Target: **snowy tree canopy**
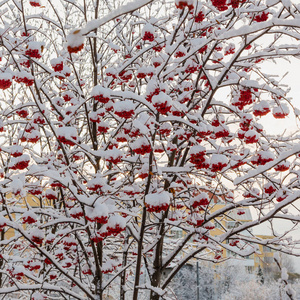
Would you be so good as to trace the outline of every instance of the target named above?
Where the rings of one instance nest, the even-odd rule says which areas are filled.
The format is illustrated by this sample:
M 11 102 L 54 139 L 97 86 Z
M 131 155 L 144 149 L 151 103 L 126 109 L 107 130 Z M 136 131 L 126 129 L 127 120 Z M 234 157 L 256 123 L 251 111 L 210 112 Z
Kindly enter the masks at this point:
M 264 69 L 266 61 L 273 63 L 299 57 L 300 6 L 291 1 L 221 0 L 198 1 L 194 0 L 76 1 L 29 0 L 13 1 L 1 1 L 0 106 L 0 197 L 0 293 L 4 298 L 14 294 L 20 299 L 105 299 L 111 286 L 118 287 L 117 299 L 131 298 L 137 300 L 146 290 L 151 300 L 174 299 L 170 284 L 183 265 L 196 258 L 219 262 L 225 259 L 228 250 L 243 258 L 258 251 L 258 245 L 265 245 L 274 250 L 297 255 L 298 245 L 288 234 L 300 220 L 297 204 L 299 197 L 300 153 L 299 134 L 276 135 L 263 129 L 266 114 L 281 125 L 290 115 L 297 119 L 300 113 L 288 96 L 289 89 L 273 74 Z M 261 223 L 268 224 L 274 235 L 267 239 L 256 237 L 251 230 Z M 279 234 L 274 228 L 282 220 L 289 224 Z M 161 276 L 170 265 L 173 270 L 165 277 Z M 244 218 L 251 211 L 253 218 Z

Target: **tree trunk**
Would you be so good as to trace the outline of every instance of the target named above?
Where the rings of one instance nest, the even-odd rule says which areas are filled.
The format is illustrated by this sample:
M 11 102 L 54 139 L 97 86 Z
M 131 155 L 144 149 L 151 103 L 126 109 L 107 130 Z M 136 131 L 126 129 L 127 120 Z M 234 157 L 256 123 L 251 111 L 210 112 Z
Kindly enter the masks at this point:
M 126 291 L 125 287 L 126 279 L 126 268 L 121 275 L 120 286 L 120 300 L 125 300 L 125 295 Z M 128 251 L 127 246 L 128 248 L 128 243 L 129 237 L 127 231 L 126 234 L 126 238 L 124 244 L 124 249 L 125 251 L 123 253 L 123 260 L 122 267 L 125 267 L 127 264 L 127 259 Z

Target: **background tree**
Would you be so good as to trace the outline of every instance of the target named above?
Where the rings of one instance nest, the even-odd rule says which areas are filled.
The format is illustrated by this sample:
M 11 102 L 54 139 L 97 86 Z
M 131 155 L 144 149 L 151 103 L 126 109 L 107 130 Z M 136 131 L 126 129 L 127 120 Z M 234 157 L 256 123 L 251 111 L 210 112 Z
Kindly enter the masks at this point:
M 136 300 L 141 290 L 150 291 L 150 299 L 172 299 L 173 295 L 168 289 L 169 284 L 182 267 L 192 258 L 209 259 L 215 262 L 222 260 L 222 251 L 230 250 L 243 257 L 258 251 L 255 244 L 262 244 L 276 250 L 291 254 L 296 248 L 295 242 L 286 235 L 299 222 L 298 210 L 294 203 L 299 197 L 299 135 L 276 136 L 263 130 L 261 119 L 271 111 L 275 119 L 285 119 L 291 110 L 298 116 L 299 110 L 293 107 L 284 85 L 263 70 L 263 61 L 275 61 L 299 55 L 299 8 L 290 1 L 213 1 L 203 2 L 190 0 L 162 1 L 141 0 L 133 2 L 111 1 L 14 1 L 1 1 L 1 72 L 0 76 L 1 102 L 1 189 L 0 293 L 5 297 L 18 293 L 18 299 L 39 299 L 53 297 L 81 299 L 103 299 L 112 284 L 119 287 L 119 299 L 125 299 L 126 293 Z M 250 229 L 267 221 L 273 229 L 275 220 L 290 220 L 290 228 L 282 234 L 273 232 L 275 238 L 262 240 L 251 233 Z M 220 221 L 235 214 L 242 216 L 249 207 L 257 212 L 254 220 L 229 228 Z M 166 279 L 160 276 L 171 264 L 175 266 Z M 210 234 L 215 225 L 222 228 L 218 237 Z M 184 233 L 175 239 L 174 230 Z
M 264 278 L 264 274 L 260 265 L 258 269 L 257 275 L 259 278 L 260 283 L 263 284 L 264 284 L 265 279 Z

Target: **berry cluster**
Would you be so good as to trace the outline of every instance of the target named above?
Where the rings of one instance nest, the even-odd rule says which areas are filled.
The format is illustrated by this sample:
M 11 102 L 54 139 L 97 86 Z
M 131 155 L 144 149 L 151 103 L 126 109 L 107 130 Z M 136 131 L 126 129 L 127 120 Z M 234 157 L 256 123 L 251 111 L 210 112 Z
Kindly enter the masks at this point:
M 276 188 L 272 185 L 274 184 L 268 183 L 270 184 L 266 184 L 264 187 L 264 192 L 269 195 L 274 194 L 272 193 L 276 192 Z
M 248 130 L 244 136 L 244 140 L 246 144 L 257 143 L 259 139 L 259 134 L 255 131 L 253 130 L 249 130 L 249 132 Z
M 154 41 L 154 34 L 148 31 L 147 31 L 143 34 L 145 35 L 141 38 L 145 41 L 150 41 L 150 42 Z
M 123 227 L 118 224 L 117 224 L 113 227 L 107 226 L 107 230 L 106 234 L 107 236 L 111 235 L 115 236 L 119 234 L 120 233 L 125 230 L 125 227 Z
M 204 15 L 202 11 L 200 11 L 195 17 L 195 21 L 196 23 L 200 23 L 200 22 L 204 21 L 205 16 Z
M 251 163 L 254 165 L 264 165 L 269 162 L 275 160 L 271 157 L 264 157 L 260 154 L 257 154 L 259 155 L 255 155 L 251 160 Z
M 160 93 L 160 89 L 158 88 L 155 89 L 155 90 L 146 96 L 146 100 L 149 102 L 151 102 L 153 97 L 154 96 L 159 94 Z
M 235 245 L 236 247 L 239 242 L 239 240 L 233 240 L 228 244 L 233 247 L 234 247 Z
M 212 0 L 212 5 L 216 7 L 219 11 L 224 11 L 228 9 L 228 5 L 227 7 L 226 2 L 228 1 L 224 0 Z
M 81 219 L 79 218 L 83 217 L 83 211 L 77 211 L 73 210 L 75 211 L 70 212 L 70 216 L 75 219 Z
M 23 160 L 25 161 L 20 161 L 16 162 L 13 166 L 10 167 L 10 169 L 15 170 L 22 170 L 28 167 L 29 163 L 29 160 Z
M 31 1 L 29 2 L 31 6 L 36 7 L 40 7 L 41 5 L 39 1 Z
M 95 95 L 94 98 L 95 100 L 101 103 L 105 104 L 109 102 L 110 100 L 110 98 L 108 97 L 106 97 L 102 94 L 98 94 L 100 95 Z
M 36 262 L 32 260 L 28 260 L 28 261 L 24 263 L 24 267 L 27 269 L 29 269 L 29 271 L 38 270 L 42 267 L 41 266 L 39 262 Z
M 215 133 L 215 137 L 218 138 L 223 138 L 228 137 L 230 133 L 227 129 L 222 126 L 220 126 L 216 128 Z
M 139 79 L 143 79 L 148 75 L 146 73 L 142 72 L 138 72 L 137 74 L 137 78 Z
M 28 110 L 26 109 L 19 109 L 21 110 L 17 110 L 16 113 L 19 117 L 24 118 L 26 118 L 29 114 Z
M 151 152 L 151 145 L 147 144 L 149 145 L 143 145 L 145 144 L 141 145 L 137 148 L 131 149 L 137 154 L 143 155 Z
M 212 163 L 211 166 L 211 170 L 212 172 L 216 172 L 221 171 L 225 166 L 226 168 L 227 164 L 222 162 L 218 162 L 216 163 Z
M 146 204 L 147 210 L 149 212 L 153 212 L 158 213 L 162 211 L 166 211 L 168 209 L 169 205 L 170 204 L 165 203 L 164 204 L 156 205 L 152 205 Z
M 276 197 L 277 202 L 280 202 L 286 199 L 288 195 L 287 195 L 286 191 L 282 191 L 282 190 L 278 192 L 277 199 Z
M 204 149 L 202 152 L 194 153 L 191 154 L 190 161 L 193 165 L 194 164 L 197 169 L 202 169 L 203 167 L 204 162 L 205 164 L 205 158 L 204 156 L 206 152 Z
M 267 21 L 269 13 L 270 12 L 265 13 L 267 12 L 262 12 L 262 13 L 257 15 L 254 17 L 254 21 L 258 22 L 262 22 Z
M 117 157 L 113 157 L 111 156 L 107 158 L 106 157 L 106 161 L 116 165 L 117 164 L 121 162 L 122 161 L 122 157 L 121 156 Z
M 251 90 L 250 89 L 246 89 L 244 90 L 240 90 L 240 95 L 238 100 L 231 104 L 236 107 L 241 110 L 247 105 L 249 105 L 253 103 L 254 102 L 252 96 Z
M 109 129 L 109 127 L 103 124 L 104 125 L 99 125 L 97 128 L 98 133 L 100 134 L 107 133 Z
M 155 47 L 154 45 L 152 49 L 156 52 L 161 52 L 163 48 L 163 46 L 161 45 L 156 45 Z
M 19 77 L 17 76 L 14 78 L 17 83 L 23 83 L 27 86 L 32 86 L 34 82 L 34 80 L 35 79 L 24 76 L 22 78 L 21 76 Z
M 275 171 L 283 172 L 289 170 L 290 164 L 288 161 L 285 161 L 280 163 L 274 167 Z
M 95 184 L 87 186 L 87 189 L 95 192 L 101 189 L 103 186 L 102 184 Z
M 63 62 L 59 62 L 61 63 L 58 63 L 54 65 L 52 65 L 53 68 L 55 72 L 61 72 L 63 69 Z
M 122 82 L 130 82 L 128 81 L 132 80 L 133 75 L 131 75 L 133 74 L 125 70 L 124 70 L 120 72 L 119 75 L 120 78 Z
M 45 193 L 45 197 L 49 200 L 56 200 L 57 198 L 56 192 L 55 194 L 51 189 L 49 192 L 49 190 Z
M 207 206 L 209 203 L 209 199 L 208 199 L 205 197 L 198 199 L 193 202 L 192 207 L 195 208 L 199 207 L 200 206 Z
M 285 112 L 276 111 L 278 112 L 273 112 L 273 114 L 274 118 L 279 119 L 283 119 L 289 114 Z
M 70 146 L 74 146 L 75 144 L 76 143 L 68 139 L 64 136 L 60 136 L 60 134 L 57 139 L 62 143 Z M 72 137 L 72 139 L 77 140 L 77 137 Z
M 270 111 L 270 108 L 268 107 L 254 107 L 253 114 L 254 116 L 259 117 L 267 115 Z
M 34 115 L 33 122 L 35 124 L 45 124 L 45 122 L 46 122 L 44 118 L 39 115 L 35 116 Z
M 124 111 L 125 110 L 121 111 L 115 111 L 115 114 L 120 117 L 126 119 L 128 119 L 132 118 L 133 114 L 134 116 L 134 110 L 130 110 Z
M 198 227 L 202 226 L 203 222 L 204 224 L 204 219 L 202 217 L 198 217 L 198 215 L 194 215 L 194 217 L 193 217 L 189 220 L 187 220 L 187 223 L 193 226 Z
M 178 0 L 180 1 L 176 1 L 175 5 L 177 9 L 184 9 L 186 6 L 189 10 L 193 10 L 194 9 L 194 5 L 189 2 L 191 1 L 185 0 L 180 0 L 182 1 Z
M 71 53 L 77 53 L 81 51 L 83 49 L 84 45 L 85 44 L 82 44 L 78 46 L 72 46 L 74 47 L 68 46 L 67 49 L 70 54 Z
M 158 102 L 154 104 L 154 106 L 157 110 L 158 112 L 162 114 L 166 114 L 171 110 L 171 106 L 167 104 L 170 104 L 166 101 L 167 102 L 160 102 L 160 103 Z
M 25 51 L 25 55 L 26 55 L 32 58 L 36 58 L 38 59 L 42 57 L 40 53 L 39 49 L 28 49 Z
M 10 269 L 6 270 L 9 272 L 10 276 L 17 279 L 17 280 L 21 280 L 24 275 L 25 274 L 21 271 L 15 271 L 13 268 L 12 270 Z
M 12 81 L 9 79 L 0 79 L 0 89 L 4 90 L 8 88 L 12 85 Z
M 175 58 L 177 58 L 183 57 L 187 54 L 186 53 L 181 51 L 177 51 L 174 55 Z
M 30 60 L 25 60 L 21 62 L 20 61 L 20 65 L 21 65 L 26 68 L 30 68 Z
M 22 221 L 23 224 L 33 224 L 37 222 L 38 221 L 30 216 L 26 216 L 28 217 L 24 217 Z
M 41 245 L 43 242 L 43 238 L 42 238 L 38 236 L 33 235 L 31 238 L 32 239 L 30 240 L 36 244 Z

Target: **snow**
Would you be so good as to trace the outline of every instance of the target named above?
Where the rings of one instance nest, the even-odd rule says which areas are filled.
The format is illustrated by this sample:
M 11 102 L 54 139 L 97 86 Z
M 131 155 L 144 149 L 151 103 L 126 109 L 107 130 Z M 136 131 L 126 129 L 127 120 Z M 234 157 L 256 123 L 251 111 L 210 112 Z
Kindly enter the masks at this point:
M 54 58 L 50 60 L 50 62 L 51 66 L 55 66 L 64 62 L 64 61 L 63 57 L 59 56 L 61 57 Z
M 37 216 L 33 211 L 29 210 L 25 212 L 24 212 L 22 216 L 23 219 L 29 217 L 30 217 L 35 220 L 37 220 Z
M 23 151 L 23 147 L 19 145 L 13 145 L 12 147 L 11 145 L 10 152 L 12 154 L 21 153 L 22 155 Z
M 170 204 L 170 195 L 168 192 L 164 191 L 155 193 L 147 194 L 145 198 L 145 203 L 152 206 L 159 206 L 165 204 Z
M 248 130 L 245 134 L 245 140 L 249 138 L 249 139 L 251 138 L 255 138 L 257 140 L 259 139 L 260 135 L 257 131 L 253 130 Z
M 152 101 L 153 105 L 165 103 L 166 105 L 167 106 L 171 106 L 173 101 L 172 102 L 172 98 L 166 94 L 162 92 L 161 91 L 158 95 L 154 95 L 152 98 Z
M 132 149 L 136 149 L 139 148 L 144 145 L 149 145 L 149 141 L 144 137 L 140 137 L 142 138 L 139 138 L 132 143 L 131 146 Z
M 281 272 L 281 279 L 285 281 L 289 280 L 288 279 L 288 273 L 286 268 L 284 267 L 282 267 Z
M 75 127 L 68 126 L 62 126 L 57 129 L 57 136 L 65 137 L 66 139 L 71 140 L 76 140 L 78 137 L 77 131 Z
M 130 2 L 114 10 L 110 13 L 104 17 L 90 21 L 86 24 L 85 28 L 82 29 L 82 34 L 85 35 L 94 30 L 100 27 L 110 21 L 129 12 L 137 10 L 142 7 L 154 1 L 152 0 L 137 0 Z
M 116 149 L 106 150 L 103 156 L 107 159 L 114 159 L 121 158 L 119 159 L 123 158 L 123 152 L 121 150 L 114 148 Z
M 239 177 L 237 177 L 234 181 L 234 185 L 238 185 L 247 180 L 251 178 L 255 177 L 259 174 L 265 172 L 275 166 L 280 162 L 298 153 L 300 153 L 300 145 L 294 145 L 291 150 L 286 151 L 282 153 L 279 157 L 268 163 L 263 166 L 259 166 L 253 170 L 249 170 L 246 175 Z M 265 154 L 269 157 L 273 158 L 275 156 L 273 155 L 269 155 Z
M 135 109 L 135 107 L 134 103 L 130 100 L 126 100 L 122 101 L 119 101 L 115 103 L 114 104 L 114 111 L 121 112 L 126 111 L 130 111 Z
M 30 41 L 28 44 L 28 49 L 34 50 L 38 50 L 41 51 L 41 46 L 42 48 L 43 43 L 35 41 Z
M 211 156 L 210 163 L 212 164 L 216 164 L 220 163 L 224 164 L 228 164 L 228 159 L 225 155 L 219 154 L 214 154 Z
M 126 226 L 126 219 L 118 215 L 112 215 L 114 216 L 110 216 L 109 221 L 108 219 L 107 227 L 114 228 L 117 226 L 119 226 L 121 228 L 125 228 Z
M 84 40 L 83 31 L 79 29 L 73 29 L 67 36 L 67 46 L 69 46 L 73 48 L 76 47 L 78 47 L 84 43 Z
M 42 15 L 26 16 L 42 21 L 41 27 L 29 29 L 30 37 L 21 36 L 22 28 L 5 25 L 3 32 L 2 72 L 10 74 L 10 70 L 30 70 L 21 64 L 19 58 L 30 41 L 49 39 L 45 29 L 57 25 L 57 31 L 48 32 L 51 39 L 40 60 L 31 59 L 36 76 L 38 90 L 14 83 L 12 87 L 2 93 L 2 117 L 4 128 L 0 127 L 2 164 L 1 169 L 1 193 L 9 195 L 5 199 L 5 210 L 0 213 L 4 231 L 13 228 L 15 237 L 0 242 L 4 247 L 4 265 L 8 260 L 19 266 L 30 256 L 42 263 L 45 272 L 32 273 L 7 290 L 15 289 L 25 298 L 32 294 L 28 291 L 19 291 L 16 287 L 31 289 L 41 292 L 46 289 L 50 297 L 61 292 L 62 296 L 80 299 L 93 297 L 94 288 L 90 277 L 80 271 L 102 266 L 102 270 L 116 271 L 106 282 L 98 282 L 96 286 L 113 290 L 123 270 L 127 269 L 128 282 L 134 282 L 136 264 L 141 259 L 143 273 L 137 286 L 162 294 L 171 290 L 162 277 L 160 284 L 161 290 L 151 285 L 155 261 L 162 272 L 171 263 L 171 277 L 193 258 L 215 260 L 221 249 L 234 251 L 242 257 L 256 250 L 255 242 L 289 252 L 294 250 L 292 242 L 282 235 L 262 241 L 248 232 L 259 223 L 276 224 L 276 220 L 290 221 L 292 227 L 300 218 L 292 211 L 299 194 L 298 148 L 292 146 L 298 142 L 299 134 L 276 136 L 262 130 L 263 119 L 253 114 L 253 107 L 259 110 L 281 109 L 285 102 L 292 103 L 281 80 L 264 71 L 264 64 L 253 63 L 259 58 L 287 58 L 286 53 L 296 57 L 300 53 L 296 38 L 294 45 L 280 44 L 281 39 L 275 39 L 275 32 L 289 34 L 291 39 L 300 35 L 287 24 L 292 24 L 296 10 L 282 14 L 283 21 L 272 18 L 282 3 L 270 9 L 269 21 L 260 24 L 252 22 L 251 18 L 266 8 L 252 3 L 221 12 L 209 5 L 200 6 L 206 20 L 196 25 L 194 19 L 200 8 L 193 11 L 175 9 L 174 3 L 154 3 L 136 0 L 113 11 L 110 1 L 106 1 L 108 13 L 101 19 L 91 21 L 86 27 L 74 29 L 74 25 L 84 27 L 86 20 L 69 18 L 70 24 L 62 18 L 62 25 Z M 63 30 L 70 30 L 67 45 L 80 48 L 86 37 L 95 38 L 98 54 L 92 60 L 89 42 L 80 55 L 70 55 L 61 45 L 65 39 Z M 231 105 L 231 97 L 249 87 L 251 103 L 240 109 Z M 259 215 L 253 219 L 238 216 L 238 212 L 249 211 L 256 207 Z M 39 243 L 38 236 L 45 238 L 40 245 L 35 246 L 29 240 L 33 228 L 39 229 L 32 242 Z M 238 126 L 248 129 L 242 141 L 235 133 Z M 115 268 L 121 257 L 128 254 L 128 263 L 120 268 Z M 29 113 L 28 117 L 22 118 L 14 112 L 25 107 Z M 64 70 L 55 72 L 47 66 L 64 63 Z M 25 197 L 35 185 L 43 194 Z M 21 224 L 27 215 L 36 220 L 35 224 L 25 225 Z M 52 268 L 58 279 L 43 281 Z M 272 42 L 257 37 L 267 30 Z M 117 112 L 135 111 L 127 120 Z M 276 165 L 291 168 L 284 173 L 276 172 Z M 163 241 L 162 257 L 156 257 L 156 249 Z M 229 218 L 239 220 L 233 229 L 226 222 Z M 225 51 L 233 49 L 235 44 L 237 53 L 222 57 Z M 45 118 L 45 124 L 33 124 L 37 117 Z M 205 167 L 198 169 L 192 161 L 198 159 Z M 239 241 L 238 248 L 222 242 L 228 241 Z M 142 250 L 143 257 L 136 258 L 133 253 L 137 249 Z M 74 9 L 84 9 L 80 3 L 71 1 Z M 123 73 L 133 75 L 128 83 L 122 77 Z M 167 108 L 164 115 L 157 108 L 163 103 Z M 142 40 L 146 31 L 154 34 L 154 42 L 151 36 Z M 175 238 L 173 231 L 183 232 L 182 238 Z M 220 231 L 210 231 L 216 223 L 220 225 Z M 281 28 L 272 26 L 272 21 L 284 24 Z M 28 137 L 37 139 L 37 144 L 28 143 Z M 6 250 L 16 246 L 11 257 Z M 264 189 L 273 186 L 274 190 L 267 194 Z M 253 48 L 244 51 L 244 46 L 250 43 Z M 163 64 L 159 67 L 149 66 L 154 62 Z M 237 163 L 245 163 L 236 169 L 232 167 Z M 44 258 L 51 260 L 52 264 L 46 265 Z M 101 257 L 94 251 L 102 248 Z M 163 211 L 152 206 L 164 206 Z M 243 246 L 252 243 L 251 249 Z M 206 44 L 208 49 L 199 51 Z M 150 3 L 148 8 L 138 9 Z M 223 50 L 214 50 L 215 45 Z M 254 143 L 245 142 L 254 138 Z M 273 117 L 271 112 L 265 119 Z M 60 182 L 62 187 L 52 184 Z M 230 39 L 236 33 L 238 38 Z M 252 34 L 244 35 L 243 30 Z M 72 266 L 64 268 L 68 262 Z M 143 298 L 141 290 L 138 298 Z M 285 0 L 284 5 L 291 5 Z M 220 60 L 216 65 L 213 60 Z
M 7 225 L 8 219 L 4 218 L 6 217 L 0 215 L 0 227 L 3 227 L 6 223 Z
M 150 23 L 146 23 L 144 27 L 143 28 L 142 32 L 142 36 L 144 36 L 146 32 L 152 33 L 153 34 L 155 33 L 155 29 L 154 28 Z
M 45 235 L 44 231 L 39 229 L 40 228 L 33 228 L 32 230 L 31 228 L 29 235 L 32 237 L 30 238 L 34 237 L 41 238 L 39 239 L 44 239 Z
M 7 80 L 12 81 L 12 74 L 7 72 L 1 72 L 0 75 L 0 80 Z
M 285 103 L 281 103 L 280 106 L 277 106 L 273 108 L 272 112 L 273 114 L 282 113 L 286 115 L 290 114 L 289 113 L 289 108 Z
M 27 78 L 32 80 L 34 79 L 33 75 L 28 72 L 23 70 L 24 71 L 16 72 L 15 73 L 15 77 L 20 78 Z
M 97 86 L 94 86 L 91 92 L 91 96 L 93 97 L 101 95 L 106 98 L 109 98 L 111 94 L 111 90 L 109 88 L 105 88 L 99 85 L 95 85 Z

